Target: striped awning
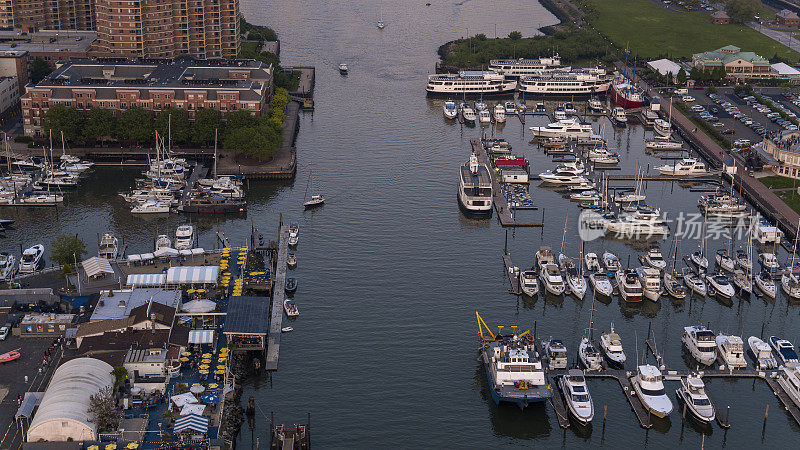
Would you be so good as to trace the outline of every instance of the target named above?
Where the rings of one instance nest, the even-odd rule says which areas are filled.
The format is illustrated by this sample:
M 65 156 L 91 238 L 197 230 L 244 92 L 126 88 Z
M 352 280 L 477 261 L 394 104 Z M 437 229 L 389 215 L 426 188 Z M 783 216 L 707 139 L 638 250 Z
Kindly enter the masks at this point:
M 206 417 L 195 414 L 188 414 L 180 417 L 175 421 L 174 431 L 177 432 L 188 430 L 204 433 L 208 432 L 208 418 Z
M 178 267 L 172 267 L 167 270 L 166 283 L 171 285 L 182 284 L 213 284 L 217 282 L 219 271 L 219 266 L 182 266 Z
M 126 284 L 130 286 L 142 287 L 151 286 L 161 286 L 165 283 L 166 275 L 164 274 L 132 274 L 127 276 Z
M 190 330 L 188 342 L 191 344 L 212 344 L 214 340 L 214 330 Z
M 97 257 L 95 256 L 85 260 L 81 263 L 88 277 L 91 277 L 106 273 L 110 274 L 114 274 L 114 271 L 109 260 L 104 258 Z

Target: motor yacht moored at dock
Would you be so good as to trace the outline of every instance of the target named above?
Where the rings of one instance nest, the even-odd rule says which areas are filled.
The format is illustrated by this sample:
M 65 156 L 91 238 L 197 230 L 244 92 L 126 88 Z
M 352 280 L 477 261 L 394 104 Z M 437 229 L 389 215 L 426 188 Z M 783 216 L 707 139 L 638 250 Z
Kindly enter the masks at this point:
M 457 197 L 460 206 L 469 213 L 490 215 L 492 212 L 493 199 L 492 198 L 493 190 L 490 169 L 485 165 L 479 163 L 476 155 L 472 154 L 468 162 L 464 164 L 460 167 L 460 174 Z

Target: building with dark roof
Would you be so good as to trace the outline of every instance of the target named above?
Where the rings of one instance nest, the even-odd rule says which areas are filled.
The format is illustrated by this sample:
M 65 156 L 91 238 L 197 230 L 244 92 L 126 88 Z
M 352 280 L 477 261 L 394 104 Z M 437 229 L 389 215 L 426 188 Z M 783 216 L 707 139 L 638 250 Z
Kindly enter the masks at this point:
M 224 113 L 231 111 L 244 110 L 256 115 L 264 114 L 273 90 L 273 66 L 254 60 L 200 60 L 188 55 L 174 59 L 137 59 L 115 58 L 75 59 L 61 66 L 35 86 L 28 86 L 22 101 L 23 126 L 26 135 L 33 136 L 44 135 L 41 126 L 44 115 L 52 104 L 61 104 L 81 110 L 104 107 L 117 115 L 130 108 L 139 107 L 156 112 L 168 107 L 186 110 L 191 121 L 197 109 L 204 108 L 216 109 Z
M 785 27 L 796 28 L 800 22 L 800 18 L 796 12 L 787 9 L 783 9 L 776 14 L 777 23 L 781 26 Z
M 716 24 L 730 24 L 730 17 L 723 11 L 716 11 L 710 15 L 710 19 L 711 23 Z
M 230 298 L 223 331 L 229 342 L 235 344 L 238 350 L 261 350 L 265 348 L 269 322 L 268 301 L 266 297 L 239 296 Z

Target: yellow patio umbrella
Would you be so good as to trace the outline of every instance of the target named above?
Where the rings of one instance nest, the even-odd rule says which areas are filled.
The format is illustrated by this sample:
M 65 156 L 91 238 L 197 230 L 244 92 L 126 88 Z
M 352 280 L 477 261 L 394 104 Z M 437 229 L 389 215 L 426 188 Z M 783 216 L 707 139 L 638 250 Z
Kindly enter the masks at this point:
M 193 386 L 199 386 L 202 384 L 198 382 L 196 382 L 191 385 Z
M 215 389 L 219 387 L 220 386 L 216 383 L 212 383 L 208 385 L 208 388 L 211 389 Z
M 198 367 L 201 369 L 209 369 L 210 366 L 207 364 L 202 364 Z
M 201 360 L 201 364 L 210 364 L 212 359 L 208 358 L 206 359 Z
M 231 275 L 230 272 L 226 272 L 228 271 L 224 272 L 221 274 L 224 276 L 229 276 Z
M 179 361 L 184 362 L 188 362 L 190 359 L 187 357 L 181 357 L 179 360 Z
M 97 445 L 91 445 L 87 447 L 87 450 L 99 450 L 99 446 Z
M 219 358 L 218 357 L 218 362 L 221 363 L 222 363 L 226 362 L 227 358 L 223 356 Z
M 225 370 L 226 368 L 226 366 L 221 364 L 219 365 L 217 365 L 216 368 L 218 370 Z
M 191 294 L 192 293 L 196 292 L 195 289 L 191 288 L 187 290 L 187 293 Z
M 111 444 L 107 444 L 105 447 L 105 450 L 116 450 L 117 446 L 116 444 L 112 443 Z
M 225 374 L 225 370 L 217 370 L 216 369 L 215 374 L 221 375 Z
M 194 292 L 200 293 L 204 293 L 205 291 L 205 289 L 198 289 Z
M 228 353 L 229 351 L 230 350 L 226 347 L 223 347 L 219 349 L 219 353 Z
M 201 357 L 205 358 L 209 358 L 213 355 L 212 354 L 207 352 L 201 355 L 203 356 Z
M 221 250 L 224 252 L 228 252 L 232 249 L 228 247 L 225 247 Z
M 180 354 L 183 356 L 187 356 L 185 357 L 191 356 L 191 352 L 187 351 L 185 351 Z
M 139 446 L 139 444 L 134 442 L 130 442 L 126 447 L 128 449 L 137 449 Z
M 240 250 L 243 251 L 247 251 L 248 249 L 248 247 L 241 247 Z
M 203 375 L 206 375 L 210 372 L 206 369 L 202 369 L 198 371 L 200 372 L 199 373 Z

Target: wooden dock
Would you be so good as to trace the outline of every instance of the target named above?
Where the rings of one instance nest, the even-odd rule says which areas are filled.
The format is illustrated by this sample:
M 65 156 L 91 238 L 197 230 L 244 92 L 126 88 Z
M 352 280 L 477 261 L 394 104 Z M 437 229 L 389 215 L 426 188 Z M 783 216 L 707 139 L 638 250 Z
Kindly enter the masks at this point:
M 610 369 L 606 369 L 598 372 L 585 371 L 583 375 L 587 378 L 611 378 L 616 379 L 622 389 L 625 396 L 628 402 L 635 414 L 642 428 L 651 428 L 652 424 L 649 411 L 645 408 L 640 399 L 636 395 L 627 372 L 624 370 Z
M 565 429 L 570 426 L 569 415 L 568 409 L 564 401 L 560 387 L 555 376 L 548 377 L 548 382 L 552 388 L 552 396 L 550 400 L 551 405 L 556 413 L 556 417 L 561 428 Z
M 275 272 L 275 277 L 270 314 L 270 322 L 266 355 L 265 369 L 268 371 L 276 371 L 278 368 L 279 350 L 283 315 L 283 304 L 285 296 L 285 283 L 287 267 L 289 228 L 287 224 L 281 224 L 279 232 L 278 254 Z
M 514 271 L 514 267 L 513 263 L 509 254 L 505 254 L 502 256 L 505 268 L 511 287 L 508 292 L 512 294 L 518 295 L 522 294 L 521 286 L 519 277 Z
M 785 410 L 792 416 L 796 423 L 800 424 L 800 409 L 793 401 L 781 386 L 778 384 L 777 379 L 770 376 L 765 376 L 764 379 L 770 387 L 775 395 L 780 401 L 784 407 Z

